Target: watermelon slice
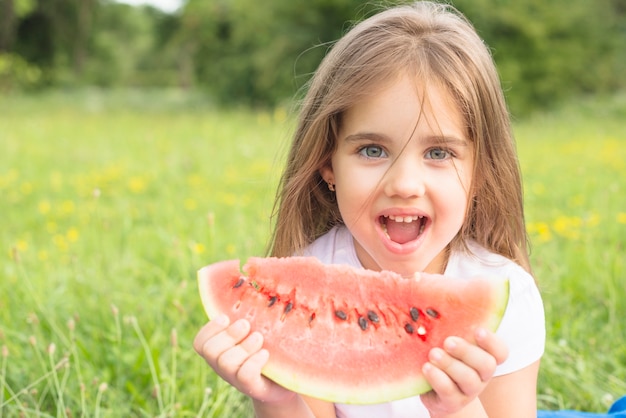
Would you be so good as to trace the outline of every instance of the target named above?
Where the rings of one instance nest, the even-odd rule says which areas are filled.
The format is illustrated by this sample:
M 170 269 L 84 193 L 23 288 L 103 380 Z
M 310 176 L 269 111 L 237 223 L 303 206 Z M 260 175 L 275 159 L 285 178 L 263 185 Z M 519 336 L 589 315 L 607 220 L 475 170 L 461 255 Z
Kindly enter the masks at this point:
M 423 393 L 431 389 L 420 371 L 432 347 L 441 346 L 446 336 L 455 335 L 471 340 L 476 326 L 496 330 L 508 302 L 508 280 L 477 278 L 459 280 L 421 273 L 411 280 L 390 272 L 377 272 L 340 265 L 325 265 L 311 257 L 291 257 L 286 258 L 250 258 L 241 273 L 239 260 L 222 261 L 203 268 L 198 273 L 199 290 L 205 310 L 210 318 L 225 313 L 233 321 L 240 318 L 249 319 L 252 329 L 264 334 L 264 346 L 271 354 L 262 374 L 283 386 L 301 394 L 333 402 L 362 404 L 386 402 Z

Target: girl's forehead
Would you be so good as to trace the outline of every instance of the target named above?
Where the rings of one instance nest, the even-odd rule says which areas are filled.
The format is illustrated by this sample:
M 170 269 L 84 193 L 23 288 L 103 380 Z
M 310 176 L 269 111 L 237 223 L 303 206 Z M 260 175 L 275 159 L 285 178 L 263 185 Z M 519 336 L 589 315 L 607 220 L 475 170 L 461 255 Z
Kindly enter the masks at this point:
M 415 135 L 419 137 L 450 137 L 468 141 L 465 117 L 446 88 L 437 83 L 416 83 L 412 77 L 404 75 L 371 91 L 346 110 L 341 119 L 339 130 L 339 138 L 366 136 L 372 134 L 377 134 L 390 138 L 407 139 Z
M 392 120 L 398 120 L 399 113 L 410 116 L 425 118 L 434 123 L 441 119 L 450 119 L 453 115 L 455 120 L 465 126 L 464 114 L 461 110 L 458 102 L 446 84 L 435 78 L 418 77 L 406 72 L 401 72 L 396 75 L 374 83 L 362 90 L 360 94 L 356 95 L 352 103 L 342 112 L 341 125 L 352 118 L 360 114 L 371 118 L 388 117 Z

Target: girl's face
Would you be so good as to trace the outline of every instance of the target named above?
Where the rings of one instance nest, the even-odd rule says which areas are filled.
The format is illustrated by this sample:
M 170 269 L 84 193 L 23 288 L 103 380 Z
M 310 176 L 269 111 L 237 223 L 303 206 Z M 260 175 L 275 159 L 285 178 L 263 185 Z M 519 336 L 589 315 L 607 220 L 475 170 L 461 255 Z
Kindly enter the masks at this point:
M 352 107 L 344 115 L 338 137 L 337 148 L 331 159 L 331 165 L 320 170 L 324 180 L 335 184 L 337 203 L 344 222 L 353 235 L 357 254 L 364 267 L 373 270 L 392 270 L 408 277 L 419 271 L 442 273 L 447 259 L 447 247 L 459 231 L 465 219 L 472 179 L 473 146 L 466 136 L 463 117 L 447 91 L 432 83 L 422 92 L 409 77 L 403 76 L 393 84 Z

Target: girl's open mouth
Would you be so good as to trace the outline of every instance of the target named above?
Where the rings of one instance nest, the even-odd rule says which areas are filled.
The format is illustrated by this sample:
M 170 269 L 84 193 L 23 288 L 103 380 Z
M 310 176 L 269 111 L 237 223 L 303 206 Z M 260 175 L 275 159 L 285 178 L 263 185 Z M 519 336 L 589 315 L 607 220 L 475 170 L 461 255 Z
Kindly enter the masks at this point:
M 404 244 L 416 240 L 423 232 L 427 222 L 427 218 L 423 216 L 406 216 L 384 215 L 379 217 L 379 220 L 383 231 L 390 240 L 399 244 Z

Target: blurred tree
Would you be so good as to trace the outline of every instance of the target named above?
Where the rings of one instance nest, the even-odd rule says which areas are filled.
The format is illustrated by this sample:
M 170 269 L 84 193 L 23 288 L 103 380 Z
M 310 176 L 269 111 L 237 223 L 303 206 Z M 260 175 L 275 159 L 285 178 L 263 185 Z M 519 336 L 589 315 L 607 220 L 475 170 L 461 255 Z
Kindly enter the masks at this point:
M 43 78 L 54 84 L 82 84 L 136 86 L 178 85 L 187 88 L 203 88 L 218 102 L 271 106 L 293 97 L 309 78 L 330 46 L 352 23 L 370 15 L 380 4 L 366 0 L 186 0 L 180 12 L 168 14 L 149 6 L 134 7 L 111 0 L 0 0 L 0 54 L 5 53 L 4 62 L 16 61 L 11 74 L 18 73 L 20 68 L 42 69 Z M 513 111 L 518 114 L 581 94 L 610 91 L 626 86 L 626 0 L 450 0 L 469 18 L 492 49 Z M 384 4 L 405 3 L 412 0 L 375 0 Z
M 625 81 L 622 77 L 616 77 L 620 61 L 619 54 L 626 46 L 625 33 L 619 35 L 618 24 L 625 18 L 616 14 L 618 6 L 625 0 L 552 0 L 548 2 L 541 0 L 455 0 L 454 4 L 467 15 L 493 50 L 498 67 L 512 107 L 519 112 L 526 112 L 539 105 L 543 106 L 552 104 L 576 94 L 611 90 Z
M 183 50 L 188 51 L 197 82 L 207 85 L 209 89 L 220 101 L 233 102 L 244 100 L 252 104 L 273 104 L 293 96 L 299 86 L 303 84 L 324 55 L 325 49 L 318 46 L 337 39 L 342 33 L 345 22 L 374 7 L 359 0 L 275 0 L 261 4 L 254 0 L 216 0 L 209 2 L 201 0 L 190 0 L 184 8 L 178 38 Z

